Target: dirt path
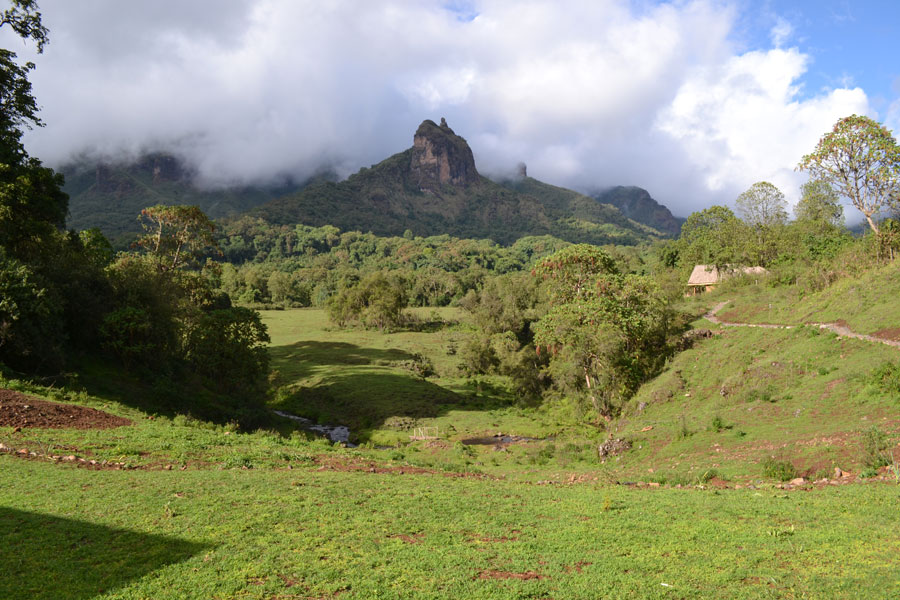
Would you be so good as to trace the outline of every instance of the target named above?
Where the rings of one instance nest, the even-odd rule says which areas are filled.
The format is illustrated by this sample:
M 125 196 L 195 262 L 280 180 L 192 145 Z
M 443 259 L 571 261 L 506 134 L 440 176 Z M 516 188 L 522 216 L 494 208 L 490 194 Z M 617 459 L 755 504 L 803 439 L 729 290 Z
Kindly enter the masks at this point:
M 810 326 L 815 326 L 825 330 L 831 331 L 842 337 L 853 338 L 875 343 L 879 343 L 895 347 L 900 348 L 900 341 L 885 339 L 870 335 L 856 333 L 847 327 L 838 323 L 823 323 L 811 322 L 806 324 Z M 797 327 L 793 325 L 763 324 L 723 321 L 715 315 L 731 301 L 727 300 L 717 304 L 703 316 L 713 323 L 728 327 L 748 327 L 774 329 L 792 329 Z

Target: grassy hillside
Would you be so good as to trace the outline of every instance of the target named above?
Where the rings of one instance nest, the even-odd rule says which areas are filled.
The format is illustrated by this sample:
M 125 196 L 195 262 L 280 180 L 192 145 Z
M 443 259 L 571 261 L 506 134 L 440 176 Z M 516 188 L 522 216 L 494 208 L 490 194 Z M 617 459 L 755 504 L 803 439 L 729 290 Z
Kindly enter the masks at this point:
M 845 322 L 854 332 L 866 334 L 880 334 L 889 339 L 898 339 L 900 335 L 900 301 L 900 261 L 893 262 L 867 271 L 858 277 L 843 277 L 820 292 L 807 292 L 800 286 L 744 286 L 739 281 L 719 291 L 712 297 L 730 302 L 718 315 L 725 320 L 742 321 L 756 323 L 774 323 L 796 325 L 814 322 Z
M 814 493 L 790 493 L 764 486 L 757 490 L 647 489 L 610 485 L 604 477 L 573 480 L 569 485 L 539 485 L 506 477 L 461 476 L 413 467 L 403 459 L 378 458 L 377 451 L 339 449 L 301 435 L 241 434 L 180 419 L 153 418 L 99 397 L 56 395 L 65 401 L 97 407 L 133 420 L 132 426 L 83 432 L 0 428 L 3 445 L 36 452 L 30 460 L 0 451 L 0 546 L 14 551 L 0 553 L 0 596 L 8 600 L 71 598 L 360 598 L 707 597 L 752 598 L 779 596 L 890 598 L 900 593 L 894 565 L 900 542 L 894 533 L 899 523 L 896 485 L 832 486 Z M 129 469 L 77 466 L 83 463 L 45 458 L 59 453 L 96 460 L 127 458 Z M 532 465 L 528 469 L 547 479 L 559 468 Z
M 507 434 L 541 438 L 555 434 L 565 426 L 578 430 L 549 412 L 518 406 L 502 377 L 482 377 L 474 381 L 466 379 L 458 369 L 459 359 L 455 352 L 466 337 L 465 314 L 456 308 L 414 310 L 426 325 L 423 331 L 405 331 L 389 334 L 373 331 L 336 329 L 328 320 L 325 310 L 307 309 L 263 312 L 263 318 L 272 333 L 272 367 L 276 372 L 275 383 L 283 388 L 273 404 L 275 408 L 325 423 L 349 425 L 356 441 L 379 445 L 409 443 L 409 437 L 417 427 L 437 427 L 443 440 L 433 451 L 462 439 L 493 435 L 499 431 Z M 424 452 L 423 444 L 414 444 L 406 450 L 410 453 L 434 454 L 435 461 L 454 462 L 458 457 L 452 452 Z

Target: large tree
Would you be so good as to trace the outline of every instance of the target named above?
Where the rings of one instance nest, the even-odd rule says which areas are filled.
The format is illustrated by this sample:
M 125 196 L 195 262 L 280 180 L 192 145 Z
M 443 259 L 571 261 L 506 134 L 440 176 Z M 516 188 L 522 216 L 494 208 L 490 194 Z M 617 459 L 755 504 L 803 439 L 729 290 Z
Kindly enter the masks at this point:
M 754 184 L 736 198 L 736 207 L 750 229 L 745 248 L 747 258 L 753 263 L 766 266 L 779 255 L 784 226 L 787 221 L 787 203 L 783 193 L 774 185 L 764 180 Z
M 736 205 L 740 214 L 748 224 L 760 228 L 771 227 L 776 225 L 783 224 L 787 221 L 787 204 L 784 194 L 774 185 L 765 181 L 761 181 L 754 184 L 736 198 Z
M 841 195 L 849 199 L 852 204 L 862 212 L 873 232 L 878 233 L 879 228 L 875 219 L 878 213 L 897 197 L 900 172 L 900 151 L 890 131 L 876 121 L 864 116 L 853 115 L 841 119 L 836 123 L 832 131 L 824 135 L 813 152 L 803 157 L 797 168 L 808 171 L 813 178 L 828 182 Z
M 568 247 L 538 262 L 533 274 L 551 282 L 548 288 L 552 308 L 533 326 L 535 346 L 542 352 L 551 352 L 549 370 L 555 386 L 565 392 L 584 391 L 598 415 L 608 420 L 618 412 L 622 402 L 665 361 L 669 351 L 667 342 L 669 311 L 661 290 L 650 278 L 636 275 L 622 275 L 611 256 L 599 248 L 583 244 Z
M 801 198 L 794 209 L 796 220 L 836 227 L 842 227 L 844 223 L 843 208 L 840 203 L 838 194 L 827 181 L 812 179 L 801 185 Z
M 136 246 L 142 248 L 155 258 L 159 272 L 169 271 L 192 264 L 206 249 L 216 247 L 214 236 L 217 227 L 197 206 L 169 205 L 161 204 L 141 210 L 141 223 L 146 233 L 135 242 Z
M 745 242 L 749 235 L 746 226 L 730 209 L 724 206 L 716 205 L 691 214 L 682 226 L 681 234 L 677 243 L 678 247 L 679 260 L 684 267 L 699 264 L 713 265 L 720 269 L 725 269 L 728 265 L 746 262 Z

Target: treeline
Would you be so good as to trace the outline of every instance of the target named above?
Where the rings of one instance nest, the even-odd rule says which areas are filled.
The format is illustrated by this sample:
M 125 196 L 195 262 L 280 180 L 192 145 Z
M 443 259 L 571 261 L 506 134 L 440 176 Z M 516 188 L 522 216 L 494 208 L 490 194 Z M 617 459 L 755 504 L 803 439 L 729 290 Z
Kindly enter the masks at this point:
M 275 305 L 287 307 L 326 306 L 330 299 L 373 273 L 390 273 L 393 283 L 401 287 L 408 304 L 414 306 L 444 306 L 460 300 L 469 290 L 480 288 L 488 276 L 525 270 L 537 259 L 568 245 L 565 241 L 549 236 L 526 236 L 507 248 L 488 240 L 459 239 L 450 236 L 414 237 L 408 233 L 402 237 L 387 237 L 353 231 L 344 233 L 332 226 L 312 227 L 304 225 L 276 226 L 256 218 L 244 217 L 224 225 L 217 241 L 224 262 L 218 284 L 235 302 L 247 305 Z

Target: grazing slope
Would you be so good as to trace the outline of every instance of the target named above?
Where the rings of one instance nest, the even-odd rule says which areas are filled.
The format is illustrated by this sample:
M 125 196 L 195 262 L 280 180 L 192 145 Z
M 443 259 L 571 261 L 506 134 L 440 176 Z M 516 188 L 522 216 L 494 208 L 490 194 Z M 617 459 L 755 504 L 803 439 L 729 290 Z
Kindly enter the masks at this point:
M 383 235 L 401 235 L 408 229 L 421 236 L 445 234 L 466 238 L 489 238 L 501 243 L 511 243 L 524 236 L 549 234 L 573 242 L 636 244 L 663 235 L 653 229 L 626 218 L 615 208 L 583 195 L 526 178 L 502 185 L 478 174 L 469 145 L 443 122 L 439 125 L 426 119 L 414 134 L 414 146 L 338 183 L 326 182 L 310 186 L 296 194 L 275 200 L 254 210 L 254 214 L 276 224 L 334 225 L 345 230 L 361 230 Z

